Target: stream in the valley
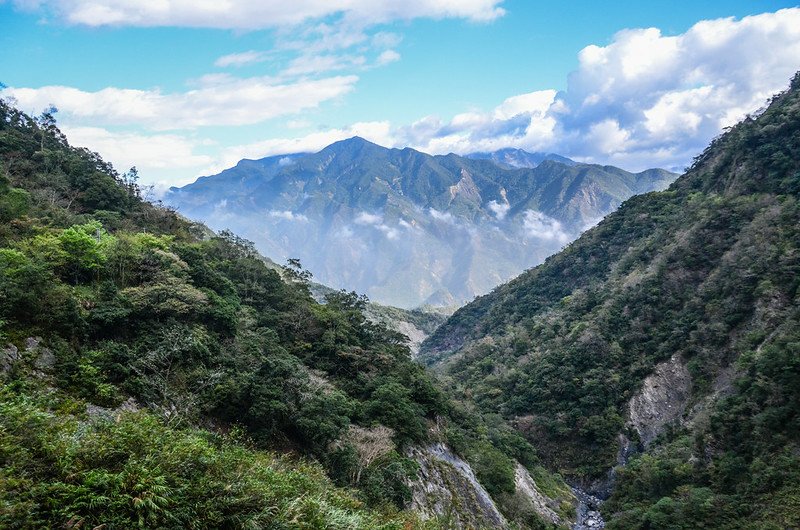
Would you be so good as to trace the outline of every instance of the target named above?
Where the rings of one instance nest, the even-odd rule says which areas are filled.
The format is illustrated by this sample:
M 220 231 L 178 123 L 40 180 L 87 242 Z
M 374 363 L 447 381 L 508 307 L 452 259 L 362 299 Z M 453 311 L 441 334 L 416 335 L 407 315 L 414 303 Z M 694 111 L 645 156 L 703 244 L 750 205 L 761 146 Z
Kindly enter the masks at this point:
M 575 530 L 595 530 L 605 528 L 605 523 L 599 510 L 602 501 L 596 497 L 592 496 L 577 488 L 573 488 L 573 492 L 579 501 L 576 524 L 572 528 Z

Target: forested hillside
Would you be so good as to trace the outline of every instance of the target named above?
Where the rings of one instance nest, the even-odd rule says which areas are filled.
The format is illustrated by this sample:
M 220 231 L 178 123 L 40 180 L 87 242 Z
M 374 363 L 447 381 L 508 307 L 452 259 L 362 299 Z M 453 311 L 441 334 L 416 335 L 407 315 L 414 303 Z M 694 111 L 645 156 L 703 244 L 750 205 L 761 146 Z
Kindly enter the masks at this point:
M 795 528 L 800 526 L 800 196 L 800 74 L 787 92 L 777 95 L 758 117 L 749 117 L 720 136 L 668 190 L 631 198 L 593 229 L 540 266 L 459 310 L 423 346 L 423 358 L 443 372 L 454 389 L 486 410 L 499 411 L 538 448 L 542 460 L 582 484 L 605 490 L 607 469 L 639 453 L 616 471 L 616 489 L 604 508 L 609 528 Z
M 216 235 L 160 206 L 142 201 L 134 170 L 121 175 L 94 153 L 70 147 L 49 113 L 33 119 L 0 100 L 0 468 L 0 525 L 4 528 L 66 527 L 71 528 L 408 528 L 423 525 L 404 508 L 410 500 L 409 480 L 417 475 L 416 462 L 406 457 L 406 447 L 437 441 L 446 442 L 470 462 L 483 486 L 494 496 L 514 493 L 514 459 L 533 467 L 537 461 L 531 446 L 497 417 L 489 424 L 466 404 L 449 399 L 419 365 L 412 362 L 403 336 L 364 317 L 365 299 L 353 293 L 332 292 L 321 305 L 309 295 L 309 274 L 293 261 L 280 273 L 265 264 L 251 243 L 227 232 Z

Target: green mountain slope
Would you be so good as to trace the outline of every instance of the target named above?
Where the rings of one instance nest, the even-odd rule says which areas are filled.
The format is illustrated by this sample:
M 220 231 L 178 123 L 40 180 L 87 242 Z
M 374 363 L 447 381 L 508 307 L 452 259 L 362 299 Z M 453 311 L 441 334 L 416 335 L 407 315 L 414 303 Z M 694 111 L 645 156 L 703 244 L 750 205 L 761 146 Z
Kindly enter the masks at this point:
M 488 160 L 475 160 L 454 155 L 432 156 L 410 149 L 387 149 L 357 137 L 330 145 L 318 153 L 242 162 L 216 176 L 205 177 L 180 189 L 173 189 L 164 199 L 189 217 L 201 220 L 216 229 L 229 228 L 254 241 L 263 254 L 279 259 L 299 257 L 323 284 L 363 292 L 379 303 L 413 308 L 424 303 L 447 306 L 466 302 L 542 260 L 635 193 L 665 188 L 675 175 L 659 169 L 635 174 L 611 167 L 544 160 L 534 168 L 501 167 Z
M 605 508 L 610 528 L 784 528 L 800 526 L 800 456 L 800 292 L 800 75 L 787 92 L 775 97 L 763 115 L 747 119 L 720 136 L 668 190 L 632 198 L 578 240 L 541 265 L 459 310 L 423 345 L 422 358 L 438 367 L 457 390 L 475 400 L 484 410 L 499 411 L 535 444 L 544 461 L 585 485 L 634 452 L 646 452 L 619 471 L 616 491 Z
M 227 231 L 215 235 L 166 208 L 141 201 L 134 173 L 118 174 L 95 153 L 70 147 L 49 114 L 33 119 L 0 100 L 0 500 L 0 525 L 4 528 L 76 527 L 133 528 L 409 528 L 425 526 L 407 509 L 418 467 L 406 449 L 445 442 L 470 463 L 478 479 L 491 495 L 512 497 L 516 460 L 536 470 L 537 457 L 528 443 L 499 419 L 481 417 L 469 404 L 451 400 L 410 356 L 404 337 L 365 316 L 366 300 L 354 293 L 330 292 L 322 305 L 311 297 L 308 273 L 294 263 L 281 271 L 257 254 L 252 244 Z

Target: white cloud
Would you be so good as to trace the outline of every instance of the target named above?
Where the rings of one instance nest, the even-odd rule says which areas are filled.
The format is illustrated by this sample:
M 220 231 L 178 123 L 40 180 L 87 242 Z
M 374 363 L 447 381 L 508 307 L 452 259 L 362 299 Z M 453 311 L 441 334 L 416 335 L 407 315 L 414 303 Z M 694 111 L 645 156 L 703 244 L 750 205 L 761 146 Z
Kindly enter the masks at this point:
M 378 57 L 376 61 L 376 66 L 380 66 L 392 63 L 400 60 L 401 56 L 399 53 L 393 50 L 389 49 L 382 52 Z
M 92 93 L 65 86 L 48 86 L 40 88 L 8 88 L 0 91 L 0 96 L 15 98 L 22 109 L 37 112 L 51 103 L 56 105 L 62 114 L 79 119 L 83 122 L 94 121 L 109 124 L 136 124 L 159 130 L 191 128 L 202 126 L 243 125 L 258 123 L 278 116 L 294 114 L 350 92 L 359 78 L 355 76 L 339 76 L 313 80 L 301 80 L 291 83 L 276 83 L 269 77 L 239 78 L 221 74 L 201 78 L 198 88 L 182 93 L 163 94 L 159 89 L 143 90 L 107 88 Z
M 588 46 L 579 54 L 579 69 L 571 74 L 567 90 L 557 97 L 558 108 L 550 112 L 558 121 L 554 148 L 595 161 L 618 163 L 635 169 L 660 164 L 667 166 L 685 164 L 725 127 L 730 125 L 762 106 L 769 96 L 785 88 L 794 72 L 800 68 L 800 9 L 795 8 L 738 19 L 730 18 L 701 21 L 681 35 L 665 36 L 656 28 L 624 30 L 616 34 L 608 46 Z
M 495 215 L 498 220 L 503 220 L 507 214 L 510 209 L 510 205 L 507 203 L 499 203 L 493 200 L 488 203 L 488 207 Z
M 209 156 L 194 153 L 199 143 L 178 135 L 161 134 L 149 135 L 123 132 L 119 133 L 96 127 L 61 127 L 71 145 L 84 147 L 100 153 L 103 158 L 113 163 L 116 168 L 123 171 L 135 165 L 144 178 L 166 169 L 180 169 L 195 168 L 212 163 L 213 159 Z
M 300 76 L 312 74 L 316 74 L 350 68 L 359 68 L 364 66 L 368 60 L 362 55 L 300 55 L 291 61 L 286 69 L 281 72 L 281 76 L 288 77 Z
M 397 130 L 399 140 L 427 152 L 436 153 L 446 153 L 453 152 L 462 154 L 479 151 L 490 151 L 511 146 L 516 146 L 531 150 L 539 150 L 552 143 L 556 120 L 547 113 L 554 103 L 556 90 L 543 90 L 511 97 L 507 99 L 490 112 L 480 112 L 474 111 L 456 115 L 447 123 L 434 116 L 428 116 Z
M 381 31 L 374 34 L 371 38 L 372 45 L 376 47 L 389 49 L 398 46 L 402 42 L 403 38 L 401 35 L 390 32 Z
M 322 54 L 304 53 L 292 59 L 279 75 L 280 79 L 322 74 L 328 72 L 345 70 L 356 71 L 366 70 L 371 68 L 380 67 L 400 60 L 400 54 L 393 50 L 383 50 L 371 64 L 365 55 L 348 53 L 332 53 Z
M 281 0 L 228 0 L 224 2 L 207 0 L 166 0 L 152 1 L 130 0 L 13 0 L 16 5 L 24 9 L 49 11 L 73 24 L 92 26 L 171 26 L 240 29 L 256 29 L 299 24 L 309 20 L 342 14 L 351 19 L 377 23 L 398 19 L 428 18 L 462 18 L 478 22 L 491 21 L 503 15 L 504 11 L 499 5 L 503 0 L 411 0 L 401 1 L 349 0 L 345 2 L 333 2 L 329 0 L 295 0 L 288 2 Z
M 354 222 L 355 224 L 364 225 L 377 225 L 381 224 L 383 219 L 380 215 L 373 214 L 366 212 L 361 212 L 355 217 Z
M 454 217 L 451 213 L 447 212 L 443 212 L 433 208 L 429 208 L 429 213 L 431 217 L 435 220 L 455 225 L 456 221 Z
M 355 225 L 368 226 L 373 228 L 384 234 L 387 239 L 394 240 L 398 239 L 400 232 L 396 227 L 391 227 L 385 223 L 383 217 L 380 215 L 374 214 L 367 212 L 361 212 L 352 220 Z M 401 220 L 400 224 L 402 225 L 403 221 Z
M 269 217 L 277 219 L 290 221 L 297 222 L 308 222 L 308 217 L 303 214 L 299 214 L 288 210 L 273 210 L 268 213 Z
M 399 238 L 399 232 L 396 228 L 390 227 L 385 224 L 382 224 L 375 227 L 380 231 L 383 232 L 387 239 L 391 240 L 395 240 Z
M 395 130 L 396 142 L 434 153 L 489 151 L 504 147 L 518 147 L 531 151 L 550 151 L 590 162 L 611 163 L 633 170 L 656 166 L 683 167 L 726 127 L 761 107 L 770 96 L 786 87 L 790 78 L 800 67 L 800 7 L 748 17 L 701 21 L 681 35 L 665 36 L 656 28 L 622 30 L 605 46 L 589 45 L 579 53 L 579 68 L 569 76 L 567 91 L 544 90 L 510 97 L 491 111 L 462 113 L 445 122 L 432 115 Z
M 230 54 L 220 57 L 215 61 L 214 65 L 218 67 L 228 67 L 230 66 L 239 67 L 251 64 L 265 61 L 267 57 L 266 53 L 253 50 L 243 52 Z
M 506 120 L 522 114 L 529 114 L 541 117 L 545 114 L 552 104 L 557 93 L 555 90 L 541 90 L 507 98 L 503 103 L 494 110 L 493 114 L 493 118 L 502 120 Z
M 524 215 L 523 222 L 523 227 L 527 237 L 552 241 L 556 241 L 560 243 L 566 243 L 572 238 L 564 231 L 560 222 L 540 212 L 532 210 L 527 210 Z

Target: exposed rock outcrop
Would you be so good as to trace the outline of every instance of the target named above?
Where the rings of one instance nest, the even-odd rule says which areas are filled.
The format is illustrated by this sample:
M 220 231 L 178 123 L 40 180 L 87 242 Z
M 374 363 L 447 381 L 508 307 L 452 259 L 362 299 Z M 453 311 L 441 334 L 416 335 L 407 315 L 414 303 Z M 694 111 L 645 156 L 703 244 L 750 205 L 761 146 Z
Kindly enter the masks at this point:
M 409 338 L 408 346 L 413 359 L 417 358 L 422 342 L 429 336 L 426 332 L 420 329 L 411 322 L 401 321 L 395 321 L 392 326 L 395 330 Z
M 0 373 L 8 373 L 12 368 L 21 358 L 18 348 L 12 344 L 9 344 L 0 351 Z
M 513 522 L 509 523 L 492 498 L 476 478 L 474 472 L 468 463 L 456 455 L 444 444 L 438 443 L 429 446 L 412 448 L 408 453 L 420 466 L 418 478 L 410 484 L 412 491 L 411 508 L 424 519 L 437 519 L 445 528 L 457 530 L 518 528 Z M 545 494 L 525 467 L 515 461 L 515 491 L 511 500 L 516 512 L 536 515 L 544 521 L 566 529 L 576 523 L 576 518 L 565 515 L 580 503 L 567 489 L 562 497 L 554 499 Z M 510 503 L 508 498 L 503 503 Z
M 561 517 L 556 511 L 559 506 L 559 501 L 551 498 L 542 493 L 531 476 L 527 469 L 518 462 L 515 462 L 515 479 L 516 493 L 528 502 L 531 508 L 543 519 L 552 523 L 558 526 L 563 526 L 574 523 L 574 521 L 568 521 Z
M 489 494 L 477 480 L 469 464 L 457 456 L 444 444 L 439 443 L 421 448 L 417 447 L 410 449 L 409 454 L 420 466 L 418 478 L 410 484 L 412 491 L 412 499 L 411 508 L 425 519 L 436 519 L 442 522 L 446 527 L 455 529 L 508 528 L 508 523 L 497 507 Z
M 4 348 L 0 349 L 0 373 L 6 373 L 10 371 L 14 365 L 21 361 L 25 360 L 25 365 L 33 368 L 35 375 L 42 377 L 53 372 L 56 362 L 55 356 L 51 350 L 41 345 L 42 341 L 41 337 L 28 337 L 24 343 L 24 350 L 20 351 L 15 345 L 9 344 Z
M 638 393 L 632 397 L 628 404 L 629 425 L 638 433 L 642 445 L 646 448 L 669 425 L 679 421 L 682 417 L 691 393 L 691 377 L 685 363 L 681 357 L 676 354 L 667 361 L 658 364 L 651 375 L 647 377 Z

